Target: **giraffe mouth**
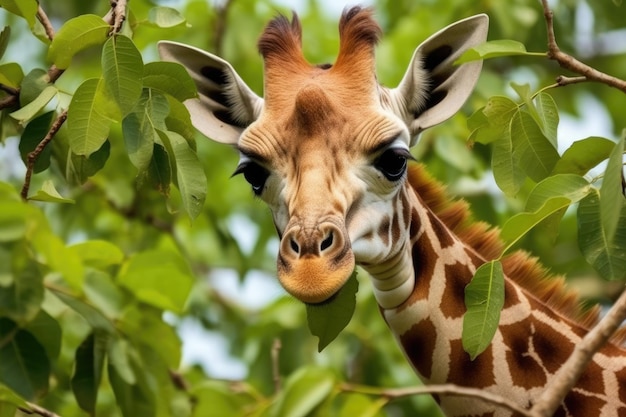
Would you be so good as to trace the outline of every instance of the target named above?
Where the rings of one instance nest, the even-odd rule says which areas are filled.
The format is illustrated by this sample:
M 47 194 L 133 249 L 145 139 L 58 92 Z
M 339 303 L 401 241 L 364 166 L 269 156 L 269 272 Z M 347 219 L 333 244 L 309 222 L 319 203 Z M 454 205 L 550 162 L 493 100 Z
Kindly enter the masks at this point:
M 335 221 L 326 220 L 308 228 L 300 224 L 295 224 L 288 228 L 282 238 L 277 261 L 278 279 L 286 291 L 302 302 L 313 305 L 328 302 L 335 296 L 351 276 L 355 266 L 355 258 L 344 226 Z

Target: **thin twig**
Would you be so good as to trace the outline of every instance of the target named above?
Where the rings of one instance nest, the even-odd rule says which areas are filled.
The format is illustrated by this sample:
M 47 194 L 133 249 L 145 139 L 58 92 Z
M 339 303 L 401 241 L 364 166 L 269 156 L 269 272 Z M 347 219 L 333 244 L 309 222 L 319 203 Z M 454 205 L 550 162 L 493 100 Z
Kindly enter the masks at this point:
M 431 394 L 469 397 L 481 400 L 488 403 L 511 410 L 521 416 L 534 417 L 531 413 L 508 399 L 477 388 L 463 387 L 452 384 L 433 385 L 425 386 L 401 388 L 383 389 L 359 386 L 345 383 L 341 387 L 342 391 L 382 396 L 391 399 L 395 399 L 410 396 Z
M 64 110 L 55 121 L 46 135 L 33 151 L 28 154 L 27 159 L 27 171 L 26 171 L 24 184 L 21 191 L 21 195 L 24 200 L 27 200 L 31 179 L 35 164 L 39 156 L 43 151 L 59 130 L 67 118 L 67 110 Z
M 562 67 L 585 77 L 587 81 L 592 81 L 599 82 L 618 89 L 626 94 L 626 81 L 620 79 L 599 71 L 580 61 L 568 54 L 561 51 L 557 43 L 553 23 L 553 13 L 550 9 L 547 0 L 541 0 L 543 7 L 546 22 L 548 37 L 548 58 L 556 61 Z
M 32 403 L 27 403 L 28 407 L 29 408 L 19 407 L 18 407 L 21 412 L 32 415 L 33 414 L 35 414 L 44 417 L 60 417 L 59 415 L 53 412 Z
M 547 386 L 531 410 L 534 416 L 548 417 L 553 415 L 565 396 L 574 386 L 597 351 L 606 343 L 619 327 L 626 317 L 626 289 L 606 315 L 576 346 L 573 352 L 568 359 L 557 372 L 553 379 Z
M 272 345 L 271 352 L 272 368 L 273 380 L 275 388 L 275 393 L 279 393 L 281 390 L 281 381 L 279 365 L 280 350 L 282 349 L 282 344 L 280 339 L 275 338 Z
M 128 0 L 110 0 L 111 7 L 110 11 L 105 18 L 110 25 L 112 26 L 111 33 L 119 33 L 126 18 L 126 12 Z
M 38 7 L 37 14 L 37 18 L 40 22 L 44 28 L 46 35 L 50 41 L 52 41 L 55 35 L 55 31 L 50 21 L 40 4 Z

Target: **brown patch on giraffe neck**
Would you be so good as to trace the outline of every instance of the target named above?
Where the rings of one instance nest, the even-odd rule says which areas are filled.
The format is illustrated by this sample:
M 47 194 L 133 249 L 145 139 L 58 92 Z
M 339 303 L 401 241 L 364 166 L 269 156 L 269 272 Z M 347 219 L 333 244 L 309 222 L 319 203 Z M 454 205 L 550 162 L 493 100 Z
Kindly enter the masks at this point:
M 427 173 L 422 164 L 412 163 L 408 171 L 408 183 L 426 207 L 440 219 L 445 226 L 453 233 L 469 248 L 476 253 L 475 264 L 498 258 L 502 253 L 504 246 L 499 236 L 499 230 L 481 222 L 476 222 L 471 219 L 468 205 L 464 201 L 452 199 L 446 192 L 444 186 Z M 506 256 L 502 261 L 505 274 L 510 280 L 538 302 L 550 309 L 556 311 L 564 317 L 578 324 L 585 330 L 598 323 L 599 308 L 584 309 L 576 293 L 566 289 L 562 278 L 551 274 L 529 255 L 520 251 Z M 611 342 L 619 346 L 626 338 L 626 331 L 616 333 Z M 418 228 L 412 228 L 411 233 L 417 233 Z
M 430 319 L 426 318 L 415 324 L 406 332 L 400 337 L 400 341 L 410 361 L 421 376 L 426 379 L 430 379 L 432 374 L 433 362 L 437 333 L 435 326 Z
M 451 265 L 445 265 L 445 274 L 447 281 L 442 298 L 441 303 L 439 307 L 446 318 L 460 318 L 466 313 L 465 298 L 465 288 L 472 278 L 473 274 L 468 265 L 458 262 Z
M 529 354 L 530 350 L 532 334 L 530 327 L 526 321 L 522 321 L 508 325 L 500 326 L 500 331 L 502 335 L 504 344 L 508 347 L 506 353 L 507 363 L 509 367 L 511 377 L 514 385 L 528 389 L 545 386 L 547 379 L 547 375 L 539 363 Z
M 495 379 L 493 355 L 493 345 L 491 345 L 482 353 L 472 361 L 468 353 L 463 348 L 461 339 L 450 341 L 451 352 L 450 355 L 449 375 L 446 381 L 455 384 L 462 386 L 466 386 L 470 385 L 476 388 L 485 388 L 495 385 Z

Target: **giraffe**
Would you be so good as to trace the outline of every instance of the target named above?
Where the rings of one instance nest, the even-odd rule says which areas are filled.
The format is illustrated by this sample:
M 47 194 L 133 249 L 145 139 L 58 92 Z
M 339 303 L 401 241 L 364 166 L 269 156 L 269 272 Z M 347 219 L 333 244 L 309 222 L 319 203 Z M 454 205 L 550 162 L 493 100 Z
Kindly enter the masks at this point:
M 473 89 L 482 68 L 482 62 L 453 65 L 463 51 L 486 40 L 489 18 L 485 15 L 472 16 L 444 28 L 419 45 L 400 84 L 394 88 L 383 87 L 376 79 L 374 48 L 381 34 L 371 9 L 356 7 L 344 10 L 339 24 L 340 48 L 334 65 L 310 65 L 302 54 L 301 26 L 297 17 L 278 16 L 268 24 L 257 45 L 264 61 L 264 98 L 255 95 L 227 61 L 196 48 L 172 42 L 159 43 L 161 58 L 183 64 L 198 86 L 199 98 L 185 102 L 197 129 L 211 139 L 236 147 L 241 158 L 235 172 L 250 182 L 253 193 L 269 205 L 280 241 L 277 259 L 277 278 L 288 293 L 306 304 L 328 303 L 349 278 L 357 264 L 369 273 L 381 314 L 418 376 L 427 384 L 450 383 L 483 389 L 515 401 L 522 407 L 529 407 L 597 318 L 597 309 L 582 313 L 576 296 L 564 289 L 563 280 L 552 277 L 536 260 L 520 250 L 504 258 L 505 300 L 497 332 L 490 346 L 472 362 L 461 344 L 464 289 L 479 266 L 500 255 L 503 246 L 496 229 L 470 219 L 466 202 L 450 198 L 443 189 L 408 152 L 420 132 L 444 121 L 457 112 Z M 567 395 L 555 416 L 626 416 L 626 353 L 616 339 L 598 352 L 573 390 Z M 434 396 L 446 416 L 510 416 L 513 412 L 475 399 L 453 396 Z

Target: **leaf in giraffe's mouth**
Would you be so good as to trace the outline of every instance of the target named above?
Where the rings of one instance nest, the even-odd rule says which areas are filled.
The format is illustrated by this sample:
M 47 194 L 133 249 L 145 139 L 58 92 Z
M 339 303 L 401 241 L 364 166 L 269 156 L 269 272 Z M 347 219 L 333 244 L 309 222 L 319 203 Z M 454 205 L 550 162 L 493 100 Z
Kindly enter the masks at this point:
M 326 301 L 319 304 L 306 304 L 307 318 L 308 325 L 311 333 L 319 338 L 318 351 L 320 352 L 336 338 L 339 334 L 349 323 L 353 315 L 356 304 L 356 294 L 358 291 L 358 284 L 356 268 L 349 279 L 338 292 Z

